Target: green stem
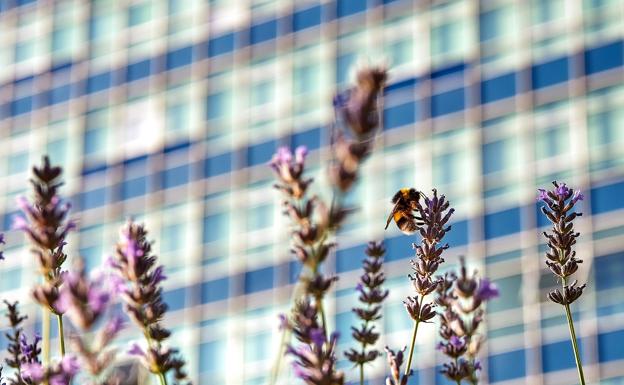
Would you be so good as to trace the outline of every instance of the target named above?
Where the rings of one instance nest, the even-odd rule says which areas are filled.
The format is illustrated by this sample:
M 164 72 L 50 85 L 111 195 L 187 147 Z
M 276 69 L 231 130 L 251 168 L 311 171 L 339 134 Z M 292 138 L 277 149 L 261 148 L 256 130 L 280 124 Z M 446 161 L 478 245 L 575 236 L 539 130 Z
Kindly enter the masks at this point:
M 360 385 L 364 385 L 364 365 L 361 363 L 359 364 L 360 368 Z
M 63 317 L 61 314 L 57 314 L 58 326 L 58 330 L 60 341 L 60 349 L 62 358 L 65 354 L 65 347 L 64 334 L 63 321 Z
M 322 327 L 324 332 L 325 338 L 327 338 L 327 325 L 326 318 L 322 302 L 322 297 L 318 297 L 317 300 L 317 304 L 318 310 L 321 316 Z
M 584 375 L 581 361 L 578 347 L 576 335 L 574 327 L 573 319 L 571 313 L 569 304 L 565 303 L 567 304 L 564 305 L 569 328 L 570 336 L 574 353 L 576 364 L 580 382 L 581 385 L 585 385 Z M 566 278 L 563 278 L 562 282 L 564 289 L 567 283 Z
M 43 361 L 46 367 L 48 367 L 50 363 L 50 310 L 46 308 L 43 308 L 42 321 L 42 349 Z
M 409 375 L 411 368 L 411 363 L 412 361 L 415 344 L 417 333 L 418 328 L 420 321 L 418 320 L 419 321 L 415 321 L 412 336 L 407 364 L 404 374 L 405 376 Z
M 159 373 L 158 376 L 159 376 L 159 380 L 161 385 L 167 385 L 167 382 L 165 377 L 163 373 Z

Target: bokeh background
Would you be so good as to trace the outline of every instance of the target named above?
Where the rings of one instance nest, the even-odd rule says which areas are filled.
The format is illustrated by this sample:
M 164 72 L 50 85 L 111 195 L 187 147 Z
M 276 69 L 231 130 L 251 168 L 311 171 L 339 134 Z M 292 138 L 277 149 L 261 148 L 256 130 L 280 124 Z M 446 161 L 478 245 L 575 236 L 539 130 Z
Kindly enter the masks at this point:
M 411 292 L 408 278 L 411 239 L 392 228 L 383 232 L 392 194 L 401 187 L 438 188 L 456 206 L 446 268 L 456 267 L 460 255 L 499 285 L 502 296 L 489 304 L 482 378 L 484 384 L 576 384 L 576 372 L 562 309 L 546 301 L 546 292 L 557 284 L 543 264 L 545 219 L 538 214 L 535 189 L 557 178 L 583 190 L 586 197 L 577 228 L 583 233 L 576 250 L 585 261 L 578 276 L 590 289 L 573 308 L 589 383 L 624 384 L 624 0 L 483 0 L 431 1 L 383 0 L 184 0 L 88 1 L 0 0 L 0 218 L 7 235 L 6 260 L 0 264 L 2 297 L 27 302 L 36 275 L 22 235 L 9 231 L 17 196 L 26 193 L 29 166 L 47 153 L 66 170 L 64 193 L 73 203 L 80 230 L 69 238 L 70 254 L 84 256 L 92 269 L 112 252 L 119 227 L 129 215 L 147 223 L 168 276 L 165 297 L 171 307 L 166 320 L 189 363 L 192 376 L 197 384 L 264 385 L 278 346 L 277 313 L 286 311 L 299 268 L 288 251 L 289 235 L 267 163 L 278 145 L 308 145 L 316 192 L 325 195 L 328 128 L 334 117 L 331 95 L 346 88 L 358 64 L 387 62 L 391 72 L 383 107 L 383 126 L 359 183 L 347 199 L 361 208 L 338 235 L 339 248 L 326 265 L 341 278 L 328 303 L 331 324 L 342 333 L 340 350 L 353 346 L 349 330 L 364 245 L 369 239 L 386 239 L 390 298 L 384 308 L 381 345 L 400 347 L 408 343 L 411 324 L 400 301 Z M 446 384 L 437 372 L 443 358 L 434 350 L 435 326 L 425 326 L 419 336 L 412 384 Z M 369 368 L 370 384 L 382 384 L 386 359 Z M 26 305 L 31 329 L 39 330 L 37 307 Z M 357 376 L 340 355 L 341 365 L 354 380 Z M 135 330 L 127 330 L 121 342 L 137 338 Z M 296 383 L 285 373 L 281 384 Z

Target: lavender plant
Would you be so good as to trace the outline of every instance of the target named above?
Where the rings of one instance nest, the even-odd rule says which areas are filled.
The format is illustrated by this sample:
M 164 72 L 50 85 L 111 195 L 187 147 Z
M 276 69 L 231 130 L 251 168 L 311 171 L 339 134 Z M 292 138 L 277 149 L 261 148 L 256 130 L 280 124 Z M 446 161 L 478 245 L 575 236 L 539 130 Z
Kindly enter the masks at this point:
M 580 233 L 574 231 L 574 220 L 583 213 L 573 211 L 576 203 L 584 199 L 584 195 L 578 190 L 574 191 L 564 183 L 553 181 L 554 188 L 550 190 L 538 189 L 539 194 L 537 199 L 545 204 L 540 209 L 552 224 L 551 230 L 543 233 L 548 240 L 548 251 L 546 255 L 546 264 L 554 275 L 561 280 L 562 290 L 556 289 L 549 292 L 548 297 L 551 301 L 564 307 L 569 329 L 571 341 L 579 378 L 581 385 L 585 385 L 584 375 L 577 342 L 574 324 L 569 306 L 581 296 L 587 284 L 577 285 L 577 280 L 569 283 L 570 278 L 578 269 L 578 264 L 582 263 L 581 259 L 577 258 L 576 253 L 573 248 Z
M 114 290 L 113 285 L 116 279 L 104 273 L 102 269 L 96 270 L 89 276 L 87 275 L 82 261 L 78 261 L 74 270 L 66 273 L 57 307 L 62 309 L 76 327 L 80 329 L 81 333 L 72 335 L 70 339 L 72 348 L 77 354 L 79 363 L 83 373 L 89 378 L 83 379 L 84 383 L 90 385 L 111 385 L 116 384 L 117 380 L 111 369 L 117 350 L 109 345 L 119 332 L 123 325 L 120 317 L 114 316 L 107 320 L 104 326 L 93 335 L 89 335 L 93 330 L 96 324 L 104 319 L 105 313 L 112 302 Z
M 435 304 L 425 301 L 426 296 L 433 292 L 440 283 L 440 279 L 432 278 L 443 261 L 442 253 L 448 248 L 448 244 L 442 244 L 441 242 L 446 233 L 452 228 L 446 225 L 454 212 L 444 195 L 438 196 L 437 190 L 433 189 L 433 197 L 428 197 L 421 193 L 415 202 L 416 220 L 416 232 L 420 234 L 421 240 L 419 245 L 413 244 L 416 254 L 416 259 L 411 262 L 414 273 L 409 275 L 416 292 L 416 296 L 407 298 L 404 303 L 407 311 L 414 323 L 408 358 L 404 374 L 407 378 L 411 373 L 411 366 L 418 328 L 420 323 L 430 321 L 436 314 L 433 308 Z
M 50 312 L 57 316 L 61 356 L 65 355 L 65 347 L 63 321 L 63 313 L 55 305 L 59 297 L 59 288 L 63 282 L 62 273 L 62 266 L 67 258 L 64 248 L 66 236 L 75 226 L 74 222 L 67 219 L 70 204 L 62 201 L 58 191 L 63 182 L 61 180 L 62 168 L 50 165 L 49 159 L 46 155 L 40 167 L 33 167 L 34 177 L 31 181 L 33 188 L 33 202 L 31 203 L 24 197 L 19 197 L 17 202 L 24 216 L 15 216 L 13 227 L 25 232 L 33 245 L 32 251 L 36 258 L 43 281 L 35 286 L 33 293 L 35 300 L 44 308 L 42 324 L 43 336 L 43 352 L 44 362 L 48 365 L 50 358 Z
M 5 335 L 9 342 L 7 348 L 9 356 L 5 358 L 5 362 L 9 367 L 14 369 L 13 376 L 7 379 L 10 385 L 30 385 L 32 382 L 24 380 L 21 376 L 21 366 L 25 363 L 30 363 L 34 360 L 38 361 L 38 357 L 40 350 L 37 346 L 39 339 L 35 339 L 34 348 L 27 350 L 32 354 L 26 355 L 21 347 L 27 344 L 22 326 L 21 325 L 28 317 L 20 314 L 17 301 L 12 303 L 5 300 L 7 311 L 6 317 L 9 319 L 10 331 L 5 333 Z
M 320 329 L 323 333 L 323 348 L 318 350 L 334 354 L 336 335 L 328 336 L 326 319 L 323 304 L 323 298 L 337 278 L 324 276 L 321 266 L 335 245 L 330 239 L 343 222 L 350 210 L 342 205 L 342 196 L 351 189 L 357 178 L 361 162 L 370 154 L 372 147 L 372 138 L 379 123 L 379 118 L 376 105 L 379 93 L 386 79 L 386 70 L 382 68 L 367 68 L 359 71 L 357 85 L 346 94 L 336 98 L 335 103 L 337 115 L 346 122 L 348 129 L 341 130 L 333 139 L 335 159 L 331 162 L 329 172 L 334 194 L 329 206 L 316 196 L 308 197 L 307 191 L 313 179 L 304 177 L 305 163 L 307 148 L 302 146 L 297 148 L 294 154 L 287 148 L 280 148 L 273 158 L 270 164 L 276 175 L 278 182 L 275 187 L 285 195 L 284 212 L 290 219 L 294 229 L 292 251 L 303 266 L 294 295 L 293 301 L 298 304 L 301 300 L 310 301 L 320 319 Z M 284 347 L 288 345 L 290 327 L 285 327 L 277 361 L 273 368 L 270 383 L 274 385 L 279 374 Z M 293 306 L 291 317 L 297 318 L 298 306 Z M 288 353 L 295 354 L 300 349 L 289 346 Z M 336 381 L 343 376 L 335 373 Z M 315 361 L 318 366 L 325 361 Z M 303 361 L 297 361 L 299 369 Z M 320 366 L 317 370 L 324 371 Z
M 375 326 L 370 324 L 382 318 L 381 309 L 381 304 L 388 295 L 390 291 L 381 289 L 385 280 L 385 276 L 382 270 L 383 264 L 383 257 L 386 251 L 383 243 L 371 241 L 368 244 L 365 252 L 368 257 L 363 260 L 363 267 L 364 273 L 361 277 L 356 289 L 360 293 L 359 300 L 363 307 L 353 308 L 353 311 L 362 322 L 358 328 L 352 326 L 352 336 L 361 346 L 361 350 L 351 349 L 345 353 L 349 361 L 353 362 L 359 368 L 360 378 L 360 384 L 364 385 L 364 364 L 371 363 L 382 353 L 378 350 L 373 348 L 367 351 L 367 346 L 374 346 L 379 337 L 379 333 L 374 331 Z
M 307 297 L 296 303 L 291 320 L 283 318 L 282 327 L 289 328 L 300 343 L 297 347 L 288 344 L 286 353 L 296 358 L 293 364 L 295 375 L 308 385 L 342 385 L 344 381 L 344 374 L 335 368 L 336 360 L 336 346 L 338 335 L 334 332 L 328 339 L 325 327 L 319 324 L 317 304 L 312 302 Z
M 165 346 L 164 343 L 171 333 L 161 325 L 168 306 L 163 302 L 161 282 L 166 279 L 162 265 L 157 266 L 157 257 L 152 254 L 151 242 L 147 240 L 147 232 L 143 225 L 130 221 L 121 229 L 121 235 L 114 255 L 107 261 L 111 267 L 122 280 L 119 282 L 118 289 L 125 304 L 125 310 L 133 321 L 142 330 L 148 346 L 145 350 L 137 344 L 133 345 L 129 353 L 139 357 L 144 366 L 159 378 L 161 385 L 167 385 L 167 373 L 172 372 L 177 384 L 191 384 L 184 370 L 185 363 L 176 349 Z
M 476 270 L 472 275 L 468 275 L 464 260 L 462 257 L 459 277 L 453 273 L 447 273 L 440 279 L 436 291 L 435 303 L 444 310 L 439 313 L 440 321 L 440 328 L 439 333 L 444 341 L 438 344 L 438 349 L 451 359 L 450 362 L 444 363 L 441 371 L 445 376 L 459 385 L 463 379 L 473 385 L 477 385 L 479 380 L 478 373 L 481 369 L 481 365 L 477 357 L 484 337 L 479 333 L 479 328 L 483 321 L 485 314 L 483 307 L 486 302 L 498 296 L 498 288 L 486 278 L 478 278 Z

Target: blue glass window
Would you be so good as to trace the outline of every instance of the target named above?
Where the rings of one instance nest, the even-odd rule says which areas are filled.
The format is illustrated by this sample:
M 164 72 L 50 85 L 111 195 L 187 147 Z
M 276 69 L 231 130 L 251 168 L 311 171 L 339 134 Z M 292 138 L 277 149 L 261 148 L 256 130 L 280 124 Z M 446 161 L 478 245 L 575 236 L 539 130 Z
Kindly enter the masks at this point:
M 293 31 L 298 31 L 303 29 L 312 27 L 320 24 L 322 16 L 322 9 L 320 5 L 318 5 L 313 7 L 301 10 L 296 11 L 293 15 Z
M 364 252 L 365 248 L 365 245 L 358 245 L 345 249 L 341 249 L 336 252 L 336 271 L 339 273 L 360 268 L 362 261 L 366 256 Z
M 61 86 L 53 89 L 49 91 L 48 98 L 50 106 L 51 105 L 64 102 L 70 99 L 71 95 L 71 85 L 67 84 L 68 85 Z
M 488 358 L 488 367 L 489 381 L 494 382 L 508 380 L 525 376 L 526 359 L 524 350 L 518 350 L 509 352 L 493 355 Z
M 164 188 L 169 188 L 174 187 L 188 183 L 190 179 L 190 165 L 186 164 L 183 165 L 166 169 L 163 172 L 162 178 Z
M 497 37 L 500 33 L 503 26 L 501 22 L 502 20 L 502 8 L 498 8 L 493 10 L 482 13 L 479 18 L 479 33 L 480 41 L 485 41 Z
M 81 209 L 85 210 L 105 205 L 106 203 L 106 188 L 105 187 L 83 192 L 81 195 Z
M 276 150 L 276 140 L 272 140 L 259 144 L 253 145 L 247 148 L 247 160 L 248 166 L 253 166 L 269 162 L 272 156 Z
M 146 3 L 134 5 L 129 7 L 128 12 L 128 25 L 133 26 L 147 22 L 151 16 L 151 4 L 147 2 Z
M 533 88 L 537 89 L 553 85 L 562 82 L 567 81 L 569 77 L 569 62 L 567 57 L 556 59 L 545 63 L 534 65 L 532 69 L 532 74 Z
M 230 100 L 232 95 L 230 91 L 223 91 L 211 94 L 207 96 L 206 107 L 206 116 L 208 120 L 221 118 L 225 116 L 230 115 L 228 109 L 231 105 Z
M 288 263 L 289 269 L 289 273 L 288 271 L 289 277 L 289 284 L 292 284 L 297 282 L 299 278 L 300 273 L 302 269 L 302 264 L 297 261 L 291 261 Z
M 224 300 L 229 297 L 229 278 L 227 277 L 201 283 L 201 302 L 206 303 Z
M 384 113 L 384 129 L 390 129 L 403 126 L 414 123 L 416 119 L 416 102 L 412 101 L 399 105 L 385 108 Z
M 490 301 L 487 308 L 488 312 L 494 313 L 501 311 L 521 308 L 522 304 L 522 299 L 521 295 L 522 291 L 522 280 L 520 275 L 513 276 L 497 279 L 493 281 L 499 287 L 500 296 Z
M 542 346 L 542 367 L 544 372 L 549 372 L 567 369 L 570 368 L 575 367 L 575 362 L 571 347 L 571 342 L 566 340 L 554 343 L 546 344 Z
M 343 17 L 348 16 L 353 14 L 365 11 L 367 7 L 367 0 L 338 0 L 337 7 L 337 17 Z
M 151 63 L 150 58 L 146 60 L 142 61 L 128 65 L 126 74 L 128 82 L 134 81 L 148 76 L 151 74 Z
M 92 93 L 104 90 L 112 86 L 112 72 L 106 72 L 105 73 L 97 74 L 92 76 L 88 78 L 87 83 L 87 92 Z
M 271 204 L 266 204 L 253 207 L 248 209 L 247 220 L 247 230 L 250 231 L 256 230 L 270 226 L 273 222 L 273 217 L 274 209 Z
M 436 117 L 445 114 L 447 114 L 463 110 L 465 102 L 464 91 L 464 87 L 459 89 L 453 90 L 434 95 L 431 98 L 431 109 L 432 117 Z
M 252 293 L 264 290 L 270 289 L 273 287 L 274 275 L 274 266 L 268 267 L 252 271 L 245 272 L 245 293 Z
M 493 142 L 484 144 L 482 147 L 482 166 L 483 174 L 487 174 L 504 170 L 505 168 L 505 154 L 507 146 L 507 141 L 503 139 Z
M 624 65 L 624 42 L 620 41 L 590 49 L 585 52 L 585 69 L 587 74 L 591 74 L 602 71 L 622 66 Z
M 29 96 L 18 99 L 11 102 L 11 115 L 18 115 L 23 114 L 29 112 L 33 109 L 33 96 Z
M 386 253 L 385 260 L 389 262 L 395 260 L 411 258 L 413 255 L 412 242 L 414 240 L 409 237 L 400 235 L 394 237 L 385 239 Z M 389 226 L 394 226 L 392 222 Z
M 226 344 L 222 341 L 212 341 L 200 344 L 199 351 L 199 364 L 198 366 L 201 373 L 223 372 L 223 369 L 226 364 L 226 355 L 224 352 L 226 348 Z
M 620 252 L 598 257 L 594 261 L 595 266 L 596 290 L 606 290 L 624 286 L 624 282 L 621 277 L 624 277 L 624 252 Z
M 105 144 L 106 136 L 105 127 L 97 127 L 90 129 L 86 130 L 84 134 L 84 154 L 91 154 L 99 152 Z
M 592 214 L 598 214 L 619 209 L 624 208 L 624 200 L 615 198 L 624 196 L 624 182 L 619 182 L 619 183 L 592 188 L 591 193 Z
M 346 83 L 349 79 L 350 70 L 356 62 L 356 53 L 347 53 L 337 57 L 336 62 L 336 83 L 341 84 Z
M 130 199 L 139 196 L 145 195 L 147 191 L 147 177 L 144 176 L 130 179 L 124 181 L 122 185 L 122 199 Z
M 207 215 L 204 219 L 203 238 L 204 243 L 208 242 L 212 242 L 224 239 L 228 236 L 229 218 L 227 213 L 223 212 L 224 213 L 219 213 Z
M 318 149 L 321 145 L 321 128 L 315 128 L 309 130 L 296 133 L 292 135 L 291 140 L 291 145 L 293 149 L 301 145 L 305 146 L 310 150 Z
M 270 40 L 275 38 L 277 34 L 277 29 L 278 25 L 276 20 L 270 20 L 265 22 L 257 24 L 251 26 L 250 31 L 250 43 L 255 44 Z
M 535 207 L 536 211 L 537 227 L 542 227 L 550 225 L 550 221 L 548 219 L 543 213 L 540 208 L 545 205 L 541 202 L 536 202 Z
M 270 350 L 266 347 L 271 345 L 271 332 L 266 332 L 253 335 L 247 335 L 245 339 L 245 358 L 244 356 L 245 362 L 254 362 L 268 359 L 270 356 Z M 252 383 L 251 383 L 251 385 L 256 385 Z M 260 384 L 263 382 L 259 382 Z
M 185 47 L 167 53 L 167 62 L 166 66 L 167 70 L 169 70 L 183 66 L 191 64 L 193 59 L 193 46 Z
M 351 336 L 352 331 L 351 327 L 354 325 L 358 325 L 360 322 L 356 315 L 351 311 L 346 311 L 348 312 L 343 312 L 336 314 L 335 318 L 336 326 L 336 332 L 338 332 L 340 336 Z
M 468 220 L 463 220 L 456 222 L 451 221 L 451 231 L 447 233 L 443 239 L 443 243 L 448 243 L 450 247 L 462 246 L 468 244 Z
M 501 236 L 512 234 L 520 231 L 521 227 L 520 210 L 518 207 L 484 215 L 484 231 L 485 239 L 489 239 Z
M 516 92 L 515 72 L 492 78 L 483 80 L 481 84 L 481 95 L 482 103 L 487 103 L 510 97 L 514 96 Z
M 624 344 L 621 342 L 624 341 L 624 330 L 619 330 L 610 332 L 602 333 L 598 334 L 598 354 L 600 362 L 605 362 L 624 359 Z
M 233 32 L 223 35 L 210 40 L 208 44 L 208 56 L 215 56 L 233 51 L 234 47 L 234 43 L 235 41 Z
M 214 156 L 206 159 L 205 164 L 205 176 L 209 177 L 224 174 L 230 172 L 232 168 L 232 164 L 231 153 L 225 153 L 220 155 Z
M 186 288 L 178 288 L 178 289 L 167 291 L 163 293 L 163 300 L 167 305 L 169 311 L 175 311 L 183 309 L 186 305 Z
M 455 64 L 437 69 L 430 73 L 430 78 L 433 80 L 451 77 L 452 76 L 463 76 L 464 72 L 466 68 L 466 64 L 462 63 L 457 63 L 459 64 Z
M 406 93 L 411 96 L 413 93 L 416 86 L 418 82 L 418 78 L 411 78 L 405 80 L 388 85 L 384 90 L 385 97 L 389 97 L 395 94 L 402 94 Z

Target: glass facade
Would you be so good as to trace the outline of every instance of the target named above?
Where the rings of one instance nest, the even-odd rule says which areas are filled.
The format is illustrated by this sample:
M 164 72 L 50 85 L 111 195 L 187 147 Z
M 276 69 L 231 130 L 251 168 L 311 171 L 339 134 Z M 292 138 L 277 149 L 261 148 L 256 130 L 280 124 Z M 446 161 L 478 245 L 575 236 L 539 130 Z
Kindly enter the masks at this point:
M 46 153 L 66 168 L 65 194 L 72 203 L 81 229 L 69 238 L 70 254 L 86 257 L 88 267 L 97 266 L 113 249 L 119 227 L 129 215 L 147 224 L 166 269 L 165 296 L 171 307 L 165 323 L 175 329 L 174 340 L 188 359 L 194 383 L 264 384 L 279 342 L 276 313 L 286 311 L 299 268 L 288 251 L 287 221 L 280 215 L 280 196 L 272 190 L 273 176 L 266 164 L 278 146 L 307 144 L 311 149 L 310 167 L 320 186 L 324 184 L 324 163 L 330 156 L 328 128 L 332 121 L 331 95 L 347 86 L 359 62 L 387 60 L 391 69 L 383 107 L 383 127 L 350 200 L 361 206 L 338 235 L 339 248 L 327 264 L 341 278 L 328 303 L 331 323 L 342 332 L 340 348 L 353 347 L 349 327 L 364 244 L 371 239 L 386 239 L 390 295 L 380 327 L 383 335 L 379 345 L 405 346 L 411 330 L 401 302 L 411 289 L 405 274 L 412 253 L 411 240 L 394 229 L 382 231 L 392 194 L 401 187 L 439 188 L 457 208 L 446 266 L 455 267 L 461 254 L 499 285 L 503 296 L 489 304 L 483 382 L 511 384 L 568 384 L 576 377 L 561 309 L 545 300 L 548 289 L 556 285 L 542 263 L 545 240 L 539 233 L 544 223 L 535 201 L 535 189 L 559 178 L 586 192 L 578 251 L 584 260 L 579 279 L 589 281 L 589 292 L 573 306 L 589 383 L 624 384 L 624 55 L 624 0 L 526 1 L 288 0 L 90 1 L 0 0 L 0 210 L 5 230 L 10 227 L 16 197 L 26 192 L 30 165 Z M 6 299 L 25 299 L 36 276 L 21 235 L 9 230 L 0 286 Z M 419 336 L 413 384 L 448 384 L 437 372 L 441 357 L 434 349 L 434 326 L 427 326 Z M 372 383 L 383 383 L 385 359 L 368 369 Z M 34 304 L 25 306 L 31 323 L 38 319 Z M 341 368 L 351 370 L 341 354 Z M 285 374 L 282 385 L 295 382 Z

